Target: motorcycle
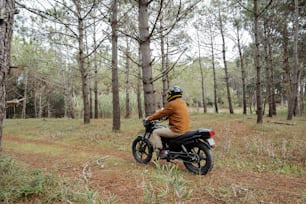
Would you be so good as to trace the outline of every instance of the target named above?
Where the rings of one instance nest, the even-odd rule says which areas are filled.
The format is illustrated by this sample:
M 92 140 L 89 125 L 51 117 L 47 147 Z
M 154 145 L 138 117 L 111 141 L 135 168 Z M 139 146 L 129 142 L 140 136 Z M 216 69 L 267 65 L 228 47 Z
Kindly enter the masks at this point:
M 200 129 L 193 130 L 183 134 L 175 138 L 161 138 L 164 151 L 165 149 L 168 153 L 165 158 L 161 158 L 157 157 L 157 159 L 163 159 L 169 162 L 177 159 L 182 160 L 185 167 L 192 173 L 200 175 L 204 175 L 208 173 L 213 167 L 214 162 L 213 157 L 212 148 L 215 147 L 215 142 L 212 137 L 216 134 L 211 129 L 198 128 Z M 136 161 L 140 163 L 146 164 L 151 161 L 154 152 L 152 144 L 150 140 L 150 136 L 155 129 L 167 127 L 165 125 L 159 124 L 164 120 L 156 120 L 148 121 L 144 120 L 143 124 L 145 128 L 145 133 L 142 135 L 138 135 L 134 140 L 132 144 L 132 150 L 133 156 Z

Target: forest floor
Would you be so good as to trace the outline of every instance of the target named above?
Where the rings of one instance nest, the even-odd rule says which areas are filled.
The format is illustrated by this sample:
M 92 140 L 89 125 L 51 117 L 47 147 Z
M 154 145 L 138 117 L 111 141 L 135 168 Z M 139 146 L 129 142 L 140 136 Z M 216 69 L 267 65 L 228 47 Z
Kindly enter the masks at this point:
M 53 173 L 59 176 L 81 179 L 97 192 L 105 197 L 113 196 L 117 203 L 197 203 L 271 203 L 306 203 L 306 178 L 305 174 L 297 175 L 289 175 L 267 171 L 251 171 L 246 168 L 236 169 L 217 164 L 210 173 L 204 176 L 198 176 L 188 172 L 184 167 L 180 161 L 173 163 L 169 163 L 165 161 L 160 161 L 160 166 L 166 166 L 173 165 L 177 167 L 179 172 L 184 179 L 186 188 L 184 191 L 190 192 L 189 198 L 184 201 L 180 200 L 177 195 L 168 196 L 164 202 L 157 198 L 152 202 L 147 201 L 149 198 L 145 191 L 150 189 L 158 194 L 158 186 L 164 190 L 166 190 L 162 183 L 152 188 L 151 184 L 155 185 L 154 180 L 159 177 L 152 177 L 152 174 L 168 174 L 163 171 L 156 173 L 157 168 L 153 160 L 147 165 L 140 164 L 135 161 L 129 149 L 120 149 L 105 145 L 100 146 L 92 142 L 84 141 L 83 143 L 74 141 L 70 142 L 44 137 L 37 138 L 16 136 L 12 135 L 5 135 L 3 138 L 4 143 L 3 154 L 12 156 L 17 161 L 27 164 L 30 169 L 40 169 L 44 171 Z M 231 129 L 241 129 L 241 131 L 249 131 L 241 127 L 241 123 L 231 124 Z M 31 148 L 36 149 L 31 152 Z M 24 146 L 27 145 L 29 149 Z

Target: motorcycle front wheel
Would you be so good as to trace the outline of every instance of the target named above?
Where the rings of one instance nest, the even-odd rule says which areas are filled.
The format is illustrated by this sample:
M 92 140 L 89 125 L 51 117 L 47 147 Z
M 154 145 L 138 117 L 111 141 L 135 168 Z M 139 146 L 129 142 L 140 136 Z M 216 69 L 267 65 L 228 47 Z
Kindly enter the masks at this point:
M 143 138 L 143 136 L 139 136 L 133 141 L 132 146 L 132 152 L 135 160 L 138 162 L 146 164 L 151 160 L 153 153 L 153 147 L 151 143 L 148 138 Z
M 213 167 L 213 155 L 211 149 L 204 144 L 202 143 L 194 143 L 194 144 L 187 147 L 187 151 L 197 156 L 195 157 L 198 157 L 188 161 L 184 160 L 183 162 L 185 166 L 190 172 L 200 175 L 204 175 L 208 173 Z

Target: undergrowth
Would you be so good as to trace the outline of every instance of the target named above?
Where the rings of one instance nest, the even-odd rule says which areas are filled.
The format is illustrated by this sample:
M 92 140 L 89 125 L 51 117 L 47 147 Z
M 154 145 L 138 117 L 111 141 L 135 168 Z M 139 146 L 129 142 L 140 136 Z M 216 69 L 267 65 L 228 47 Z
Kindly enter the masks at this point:
M 296 118 L 290 125 L 274 123 L 272 122 L 282 120 L 283 116 L 278 116 L 268 120 L 266 117 L 263 124 L 256 124 L 256 118 L 251 115 L 247 116 L 224 114 L 198 114 L 191 114 L 191 129 L 202 128 L 212 129 L 217 133 L 214 137 L 217 146 L 213 151 L 215 162 L 215 166 L 210 175 L 199 177 L 189 174 L 186 169 L 171 165 L 162 165 L 158 163 L 151 169 L 149 174 L 143 172 L 143 200 L 147 203 L 162 203 L 166 201 L 177 203 L 204 203 L 206 202 L 194 200 L 199 196 L 194 193 L 206 194 L 222 203 L 281 203 L 293 198 L 292 203 L 305 203 L 306 196 L 303 190 L 295 192 L 281 192 L 285 198 L 278 198 L 271 187 L 262 185 L 259 189 L 256 184 L 234 180 L 231 176 L 242 172 L 251 177 L 265 175 L 278 175 L 274 178 L 305 178 L 306 172 L 306 134 L 305 118 Z M 60 147 L 55 151 L 42 144 L 30 146 L 26 144 L 19 145 L 17 151 L 15 142 L 4 139 L 10 135 L 20 138 L 28 138 L 41 141 L 50 140 L 58 144 L 81 145 L 87 145 L 102 148 L 106 147 L 111 148 L 115 151 L 122 151 L 131 156 L 131 144 L 135 136 L 143 133 L 142 120 L 133 118 L 122 120 L 122 130 L 116 133 L 112 133 L 112 119 L 91 120 L 90 124 L 84 125 L 81 120 L 52 119 L 40 120 L 29 119 L 25 120 L 6 120 L 5 123 L 3 144 L 6 149 L 13 149 L 20 153 L 31 151 L 43 154 L 64 154 L 66 159 L 76 159 L 75 155 L 65 154 L 65 145 Z M 11 157 L 1 157 L 0 164 L 0 203 L 19 203 L 23 201 L 37 201 L 33 203 L 101 203 L 101 196 L 87 185 L 78 180 L 67 180 L 39 170 L 29 170 L 15 162 Z M 120 203 L 120 195 L 110 194 L 103 198 L 103 203 Z M 77 157 L 92 158 L 92 153 L 82 152 Z M 137 180 L 141 173 L 136 168 Z M 143 166 L 137 165 L 139 169 L 143 170 Z M 128 166 L 122 163 L 122 169 Z M 200 180 L 193 183 L 195 178 Z M 130 159 L 125 162 L 130 164 Z
M 102 203 L 98 200 L 97 193 L 91 190 L 85 185 L 80 184 L 81 181 L 69 181 L 63 178 L 57 177 L 50 173 L 43 172 L 38 169 L 29 170 L 24 166 L 18 163 L 10 157 L 6 156 L 0 156 L 0 203 L 6 204 L 17 203 L 27 203 L 27 202 L 40 204 L 41 203 L 47 204 L 50 203 Z
M 146 178 L 146 184 L 144 188 L 144 197 L 145 203 L 149 204 L 156 203 L 163 203 L 167 201 L 173 203 L 183 203 L 190 200 L 192 191 L 193 190 L 188 188 L 188 182 L 180 175 L 180 171 L 178 170 L 177 166 L 173 165 L 163 165 L 158 161 L 154 161 L 155 165 L 157 169 L 153 174 Z

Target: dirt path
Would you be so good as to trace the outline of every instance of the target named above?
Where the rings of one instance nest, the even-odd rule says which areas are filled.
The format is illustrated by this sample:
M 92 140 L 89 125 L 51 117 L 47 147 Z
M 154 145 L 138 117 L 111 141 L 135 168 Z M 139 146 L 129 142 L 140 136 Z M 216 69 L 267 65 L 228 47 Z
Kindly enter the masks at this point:
M 51 140 L 37 140 L 22 138 L 11 136 L 5 136 L 4 141 L 12 142 L 19 145 L 30 144 L 41 146 L 47 145 L 48 147 L 66 149 L 63 153 L 54 155 L 42 153 L 29 153 L 19 152 L 17 148 L 4 148 L 4 154 L 11 155 L 17 160 L 26 163 L 32 168 L 37 168 L 63 176 L 79 178 L 86 180 L 95 190 L 104 195 L 116 195 L 116 198 L 122 203 L 144 203 L 143 199 L 144 191 L 145 175 L 138 173 L 143 171 L 147 168 L 152 169 L 156 168 L 152 162 L 148 165 L 142 165 L 135 162 L 130 152 L 114 150 L 107 148 L 100 148 L 90 145 L 77 145 L 73 146 L 60 143 Z M 234 172 L 216 167 L 213 170 L 209 175 L 199 177 L 186 172 L 183 166 L 179 161 L 177 165 L 182 171 L 183 178 L 193 185 L 198 186 L 192 193 L 192 197 L 190 203 L 227 203 L 226 199 L 229 195 L 232 201 L 234 196 L 238 202 L 240 197 L 257 196 L 262 193 L 263 198 L 267 197 L 271 200 L 258 200 L 257 203 L 302 203 L 306 202 L 305 198 L 306 186 L 305 178 L 292 178 L 278 174 Z M 220 195 L 220 188 L 225 190 L 224 194 Z M 218 186 L 218 191 L 213 189 Z M 301 198 L 301 192 L 305 194 Z M 86 155 L 81 157 L 77 155 Z

